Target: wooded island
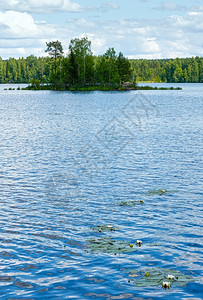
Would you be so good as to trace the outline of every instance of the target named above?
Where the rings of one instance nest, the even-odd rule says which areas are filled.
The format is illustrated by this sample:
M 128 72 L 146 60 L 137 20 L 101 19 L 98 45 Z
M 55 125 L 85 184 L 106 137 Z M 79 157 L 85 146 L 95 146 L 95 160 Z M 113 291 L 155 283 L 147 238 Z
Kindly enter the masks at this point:
M 84 89 L 92 90 L 97 89 L 116 89 L 124 87 L 126 82 L 130 82 L 134 87 L 139 81 L 147 82 L 172 82 L 176 83 L 189 82 L 203 82 L 203 57 L 198 57 L 186 58 L 145 60 L 147 59 L 134 59 L 130 60 L 124 56 L 120 51 L 117 55 L 114 48 L 110 48 L 102 55 L 98 56 L 94 56 L 91 50 L 91 42 L 85 37 L 81 39 L 77 38 L 70 40 L 68 55 L 64 55 L 62 44 L 58 40 L 47 43 L 45 51 L 50 56 L 46 57 L 37 57 L 32 55 L 25 58 L 2 60 L 0 57 L 0 83 L 31 83 L 30 88 L 37 89 L 71 90 Z

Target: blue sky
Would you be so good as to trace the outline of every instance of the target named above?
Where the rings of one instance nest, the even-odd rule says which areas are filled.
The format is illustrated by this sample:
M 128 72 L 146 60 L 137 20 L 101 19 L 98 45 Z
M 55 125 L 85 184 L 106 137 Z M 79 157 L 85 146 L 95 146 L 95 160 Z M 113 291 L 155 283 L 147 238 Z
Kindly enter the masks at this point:
M 87 36 L 92 42 L 92 52 L 97 55 L 102 54 L 110 47 L 114 47 L 118 53 L 120 50 L 126 56 L 130 58 L 169 58 L 199 56 L 203 56 L 203 5 L 201 0 L 173 0 L 169 1 L 157 0 L 121 0 L 113 1 L 98 0 L 96 1 L 88 0 L 1 0 L 0 5 L 0 56 L 4 59 L 11 57 L 25 57 L 32 54 L 39 56 L 44 56 L 46 47 L 45 43 L 51 41 L 58 39 L 62 44 L 66 55 L 70 39 L 77 37 Z

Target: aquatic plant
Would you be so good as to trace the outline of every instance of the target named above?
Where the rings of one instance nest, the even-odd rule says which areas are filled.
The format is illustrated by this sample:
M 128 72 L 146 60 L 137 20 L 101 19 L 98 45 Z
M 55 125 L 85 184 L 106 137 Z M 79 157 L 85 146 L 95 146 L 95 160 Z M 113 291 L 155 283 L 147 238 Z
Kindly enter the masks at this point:
M 127 201 L 122 201 L 117 204 L 120 206 L 132 206 L 139 205 L 144 203 L 144 200 L 131 200 Z
M 137 246 L 141 246 L 142 245 L 142 241 L 140 240 L 136 240 L 136 244 Z
M 183 274 L 180 271 L 176 270 L 160 268 L 159 267 L 157 268 L 148 268 L 141 270 L 125 270 L 125 273 L 128 273 L 129 277 L 131 277 L 130 281 L 132 281 L 135 286 L 143 287 L 154 286 L 161 286 L 165 288 L 170 288 L 172 285 L 182 287 L 186 285 L 193 280 L 192 276 Z
M 166 277 L 170 280 L 174 280 L 174 275 L 170 275 L 170 274 Z
M 119 230 L 120 229 L 112 225 L 98 225 L 92 228 L 93 231 L 97 231 L 101 233 L 102 232 L 106 232 Z
M 132 243 L 128 243 L 130 242 L 124 240 L 124 241 L 112 239 L 111 237 L 102 237 L 104 238 L 94 239 L 95 238 L 90 239 L 87 245 L 87 251 L 89 251 L 97 253 L 115 253 L 113 254 L 122 253 L 127 253 L 136 251 Z
M 170 288 L 170 282 L 164 281 L 162 283 L 162 287 L 166 289 L 166 288 Z
M 148 191 L 147 194 L 150 195 L 162 195 L 168 192 L 166 189 L 158 189 L 156 190 Z

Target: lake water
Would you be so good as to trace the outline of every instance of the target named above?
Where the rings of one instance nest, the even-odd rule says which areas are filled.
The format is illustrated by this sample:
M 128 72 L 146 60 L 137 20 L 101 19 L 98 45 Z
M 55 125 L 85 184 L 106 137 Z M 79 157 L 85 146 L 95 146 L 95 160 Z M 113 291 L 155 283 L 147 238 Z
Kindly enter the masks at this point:
M 201 176 L 202 165 L 201 138 L 203 103 L 203 84 L 177 84 L 184 89 L 180 91 L 71 92 L 4 90 L 18 85 L 0 85 L 0 259 L 0 299 L 102 299 L 202 299 L 203 285 L 202 193 Z M 169 288 L 161 287 L 164 281 L 171 283 Z M 142 240 L 142 245 L 136 244 L 136 240 Z M 168 275 L 173 275 L 175 279 L 168 279 Z

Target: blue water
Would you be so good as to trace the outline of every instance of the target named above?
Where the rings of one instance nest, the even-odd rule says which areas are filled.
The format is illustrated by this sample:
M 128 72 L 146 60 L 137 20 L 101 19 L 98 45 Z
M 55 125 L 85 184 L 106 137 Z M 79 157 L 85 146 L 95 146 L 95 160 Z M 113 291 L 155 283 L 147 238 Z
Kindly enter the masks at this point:
M 0 299 L 138 299 L 202 299 L 203 288 L 202 189 L 202 142 L 201 138 L 203 103 L 203 84 L 182 84 L 183 91 L 82 92 L 67 92 L 3 90 L 12 86 L 0 85 L 0 258 Z M 174 283 L 169 289 L 162 288 L 161 284 L 141 286 L 137 286 L 136 279 L 144 280 L 141 273 L 154 268 L 178 271 L 191 280 L 181 286 Z M 99 250 L 91 248 L 91 239 L 102 239 L 106 237 L 115 241 L 133 245 L 132 252 Z M 120 230 L 100 232 L 92 229 L 99 226 L 113 226 Z M 139 201 L 144 201 L 141 205 L 120 206 L 120 202 Z M 136 239 L 142 240 L 142 247 L 136 247 Z M 158 189 L 167 191 L 159 194 Z

